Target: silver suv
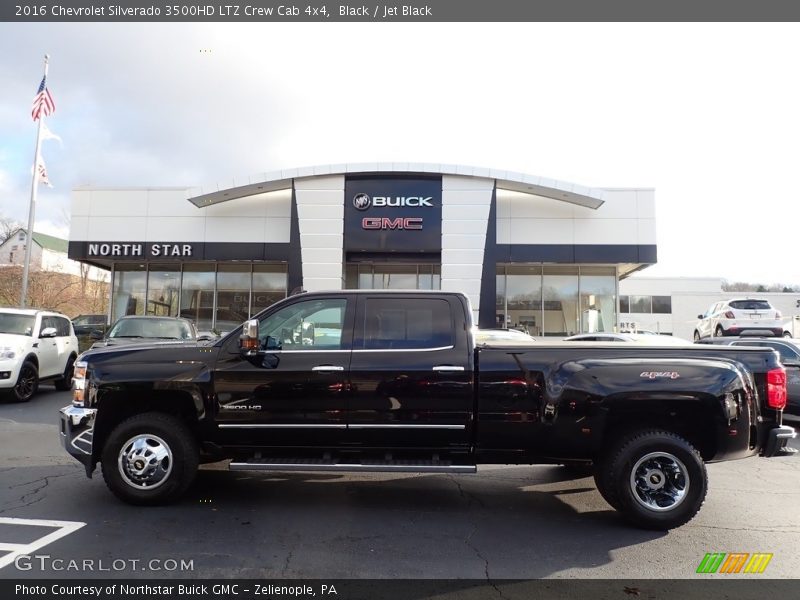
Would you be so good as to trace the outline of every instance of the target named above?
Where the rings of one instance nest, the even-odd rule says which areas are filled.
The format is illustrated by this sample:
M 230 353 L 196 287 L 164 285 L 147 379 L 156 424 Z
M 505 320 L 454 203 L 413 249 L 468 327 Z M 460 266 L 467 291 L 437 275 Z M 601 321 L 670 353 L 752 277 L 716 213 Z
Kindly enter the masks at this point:
M 782 336 L 784 332 L 784 328 L 780 313 L 765 299 L 745 298 L 716 302 L 704 314 L 698 315 L 698 321 L 695 327 L 694 340 L 697 341 L 703 338 L 739 335 L 744 332 L 756 332 L 763 335 Z
M 32 398 L 42 380 L 52 380 L 58 390 L 70 390 L 73 371 L 73 366 L 78 354 L 78 343 L 71 321 L 62 314 L 48 311 L 2 308 L 0 312 L 0 392 L 10 393 L 12 399 L 24 403 Z

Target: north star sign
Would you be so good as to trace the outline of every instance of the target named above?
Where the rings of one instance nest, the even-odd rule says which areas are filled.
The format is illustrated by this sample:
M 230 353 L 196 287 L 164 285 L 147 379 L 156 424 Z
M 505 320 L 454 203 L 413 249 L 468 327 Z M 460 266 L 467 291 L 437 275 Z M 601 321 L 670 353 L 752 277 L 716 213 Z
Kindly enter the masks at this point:
M 88 257 L 145 257 L 145 249 L 148 257 L 189 257 L 193 256 L 193 249 L 192 244 L 152 243 L 88 243 Z

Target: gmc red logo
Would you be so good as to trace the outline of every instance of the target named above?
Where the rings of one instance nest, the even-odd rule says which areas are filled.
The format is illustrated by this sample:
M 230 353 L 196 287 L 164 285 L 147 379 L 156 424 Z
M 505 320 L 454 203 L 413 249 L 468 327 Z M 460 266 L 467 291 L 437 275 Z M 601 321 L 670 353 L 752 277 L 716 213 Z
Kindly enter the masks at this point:
M 423 218 L 403 218 L 399 217 L 395 218 L 383 217 L 366 217 L 362 219 L 362 228 L 366 230 L 419 230 L 423 229 Z

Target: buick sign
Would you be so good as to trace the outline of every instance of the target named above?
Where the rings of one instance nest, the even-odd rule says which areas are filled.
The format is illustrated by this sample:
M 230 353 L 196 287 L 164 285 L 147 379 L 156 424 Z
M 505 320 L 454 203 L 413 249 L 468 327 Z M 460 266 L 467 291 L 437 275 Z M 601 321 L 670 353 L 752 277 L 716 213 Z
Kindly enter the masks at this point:
M 356 209 L 362 211 L 369 209 L 372 203 L 372 201 L 369 195 L 364 193 L 359 193 L 354 196 L 353 200 L 353 204 Z

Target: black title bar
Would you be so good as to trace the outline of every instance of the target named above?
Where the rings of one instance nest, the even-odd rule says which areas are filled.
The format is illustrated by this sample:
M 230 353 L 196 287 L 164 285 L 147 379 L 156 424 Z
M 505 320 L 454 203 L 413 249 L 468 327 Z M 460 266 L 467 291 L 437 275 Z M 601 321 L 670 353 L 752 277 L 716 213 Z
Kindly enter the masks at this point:
M 284 1 L 254 0 L 237 1 L 131 0 L 6 0 L 0 4 L 0 21 L 11 22 L 317 22 L 583 22 L 621 22 L 660 21 L 691 22 L 800 21 L 800 3 L 787 0 L 491 0 L 418 0 L 350 2 L 317 0 Z

